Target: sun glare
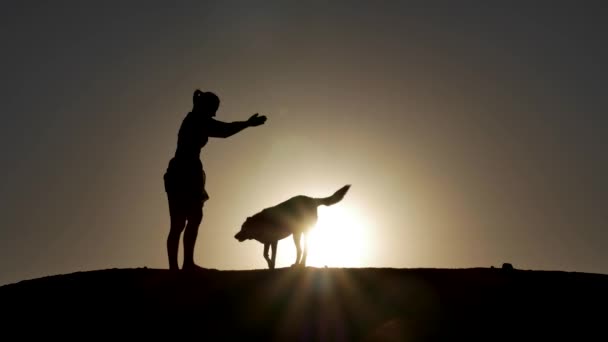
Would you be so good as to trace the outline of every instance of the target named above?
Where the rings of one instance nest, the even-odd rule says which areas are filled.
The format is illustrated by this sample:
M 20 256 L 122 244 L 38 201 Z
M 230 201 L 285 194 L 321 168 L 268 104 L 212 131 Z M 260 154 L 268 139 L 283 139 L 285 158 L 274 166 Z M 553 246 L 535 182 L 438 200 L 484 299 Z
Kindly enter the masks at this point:
M 309 234 L 308 243 L 309 249 L 307 265 L 315 267 L 360 267 L 365 261 L 370 241 L 366 231 L 367 225 L 361 216 L 354 210 L 344 205 L 335 205 L 328 207 L 319 207 L 318 213 L 319 217 L 317 225 L 313 228 Z

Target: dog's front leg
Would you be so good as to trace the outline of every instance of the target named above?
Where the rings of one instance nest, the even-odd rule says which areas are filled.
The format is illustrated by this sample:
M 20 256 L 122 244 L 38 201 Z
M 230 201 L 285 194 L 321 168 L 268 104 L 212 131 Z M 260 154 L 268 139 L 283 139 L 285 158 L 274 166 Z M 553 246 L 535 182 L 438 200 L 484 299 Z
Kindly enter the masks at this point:
M 269 257 L 269 249 L 270 245 L 269 243 L 265 243 L 264 246 L 264 250 L 263 254 L 264 258 L 267 262 L 269 269 L 273 269 L 274 267 L 275 266 L 271 263 L 271 259 Z
M 275 267 L 276 256 L 277 254 L 278 242 L 276 241 L 271 244 L 271 259 L 270 263 L 271 265 L 271 269 L 274 269 Z

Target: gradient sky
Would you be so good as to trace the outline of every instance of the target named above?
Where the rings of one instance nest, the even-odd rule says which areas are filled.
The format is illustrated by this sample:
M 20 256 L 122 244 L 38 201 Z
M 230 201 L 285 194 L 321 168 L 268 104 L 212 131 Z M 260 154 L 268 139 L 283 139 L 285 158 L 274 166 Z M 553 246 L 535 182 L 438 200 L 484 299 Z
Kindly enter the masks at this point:
M 0 80 L 2 176 L 0 180 L 0 284 L 49 275 L 105 268 L 167 267 L 165 241 L 170 220 L 161 177 L 175 150 L 177 132 L 196 88 L 217 92 L 222 102 L 217 118 L 225 121 L 244 120 L 255 112 L 269 116 L 266 125 L 249 129 L 227 139 L 212 139 L 202 152 L 211 199 L 207 203 L 194 257 L 202 267 L 222 269 L 263 268 L 262 246 L 251 241 L 239 244 L 233 237 L 245 217 L 296 194 L 328 195 L 346 183 L 353 186 L 341 205 L 365 222 L 366 246 L 359 266 L 464 268 L 498 266 L 508 261 L 518 268 L 608 273 L 608 93 L 607 7 L 601 1 L 549 6 L 462 1 L 426 2 L 369 1 L 295 2 L 244 2 L 6 1 L 0 7 Z M 291 262 L 294 248 L 291 239 L 279 243 L 279 268 Z

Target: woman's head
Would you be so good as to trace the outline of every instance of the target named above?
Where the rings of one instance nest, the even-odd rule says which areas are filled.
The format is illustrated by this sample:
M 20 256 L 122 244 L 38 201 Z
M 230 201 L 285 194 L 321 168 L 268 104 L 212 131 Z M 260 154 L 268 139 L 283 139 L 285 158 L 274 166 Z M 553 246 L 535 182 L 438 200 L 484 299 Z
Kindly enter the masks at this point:
M 220 102 L 219 97 L 215 94 L 211 92 L 203 92 L 198 89 L 193 93 L 193 111 L 201 112 L 215 117 L 215 113 L 219 107 Z

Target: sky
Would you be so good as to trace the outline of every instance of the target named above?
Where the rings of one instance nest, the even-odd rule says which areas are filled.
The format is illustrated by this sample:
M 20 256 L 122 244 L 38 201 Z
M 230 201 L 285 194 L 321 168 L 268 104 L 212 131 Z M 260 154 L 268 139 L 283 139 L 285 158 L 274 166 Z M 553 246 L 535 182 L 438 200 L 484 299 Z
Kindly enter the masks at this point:
M 1 109 L 0 142 L 0 285 L 50 275 L 109 268 L 168 268 L 165 245 L 169 226 L 168 206 L 161 178 L 175 150 L 178 126 L 191 108 L 194 89 L 213 91 L 222 99 L 216 119 L 241 122 L 256 112 L 269 118 L 265 125 L 249 128 L 227 139 L 212 139 L 201 153 L 210 200 L 205 204 L 194 260 L 203 267 L 225 270 L 265 268 L 261 244 L 251 241 L 239 243 L 233 237 L 246 217 L 297 194 L 326 197 L 345 184 L 353 185 L 342 202 L 321 211 L 316 250 L 309 255 L 311 266 L 420 268 L 462 268 L 499 266 L 506 261 L 521 269 L 608 273 L 608 153 L 607 43 L 606 5 L 598 1 L 556 3 L 546 7 L 532 3 L 347 1 L 318 2 L 272 1 L 221 1 L 130 2 L 106 1 L 4 1 L 0 7 L 0 101 Z M 277 267 L 288 267 L 296 257 L 292 239 L 279 242 Z

